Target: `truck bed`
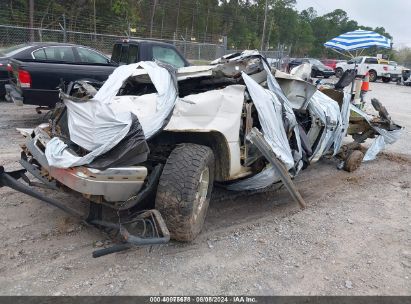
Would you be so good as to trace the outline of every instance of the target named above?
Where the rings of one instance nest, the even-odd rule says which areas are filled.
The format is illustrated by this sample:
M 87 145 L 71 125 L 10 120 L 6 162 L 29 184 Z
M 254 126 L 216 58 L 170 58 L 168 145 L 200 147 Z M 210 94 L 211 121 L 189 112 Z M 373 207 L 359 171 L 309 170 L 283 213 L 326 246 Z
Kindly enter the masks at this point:
M 61 62 L 39 61 L 23 61 L 11 59 L 12 72 L 10 74 L 10 84 L 6 85 L 6 89 L 15 103 L 19 105 L 28 104 L 49 107 L 53 107 L 58 101 L 58 87 L 63 82 L 67 84 L 72 81 L 82 79 L 86 79 L 96 81 L 105 81 L 117 66 L 106 64 L 95 64 L 73 63 Z

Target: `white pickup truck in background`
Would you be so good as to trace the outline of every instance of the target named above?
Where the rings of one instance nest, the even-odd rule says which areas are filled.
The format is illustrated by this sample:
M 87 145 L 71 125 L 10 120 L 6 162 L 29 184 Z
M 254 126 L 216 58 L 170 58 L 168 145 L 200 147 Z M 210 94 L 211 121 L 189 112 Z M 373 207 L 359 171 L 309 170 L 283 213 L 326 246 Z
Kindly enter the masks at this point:
M 388 66 L 388 71 L 390 74 L 390 81 L 394 81 L 397 82 L 401 79 L 403 67 L 398 65 L 397 62 L 393 61 L 389 61 Z M 388 82 L 387 80 L 386 82 Z M 384 82 L 384 79 L 383 80 Z
M 401 76 L 401 70 L 397 69 L 397 64 L 384 64 L 380 63 L 376 57 L 361 56 L 350 60 L 346 62 L 337 63 L 335 71 L 335 75 L 340 78 L 343 72 L 349 69 L 354 69 L 356 64 L 357 75 L 364 76 L 368 70 L 369 72 L 370 82 L 374 82 L 378 79 L 382 79 L 383 82 L 397 81 Z

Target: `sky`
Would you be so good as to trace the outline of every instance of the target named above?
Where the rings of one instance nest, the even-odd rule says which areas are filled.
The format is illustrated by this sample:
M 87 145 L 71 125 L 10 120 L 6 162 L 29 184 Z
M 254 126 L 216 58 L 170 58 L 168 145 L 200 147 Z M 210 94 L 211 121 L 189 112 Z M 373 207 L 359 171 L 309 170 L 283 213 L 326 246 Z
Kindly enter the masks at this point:
M 406 46 L 411 47 L 411 0 L 352 0 L 341 0 L 337 1 L 323 0 L 297 0 L 296 8 L 300 11 L 312 6 L 317 12 L 319 16 L 330 12 L 336 9 L 342 9 L 347 12 L 349 18 L 358 22 L 359 25 L 369 26 L 373 28 L 380 26 L 384 27 L 393 37 L 393 47 L 397 49 Z

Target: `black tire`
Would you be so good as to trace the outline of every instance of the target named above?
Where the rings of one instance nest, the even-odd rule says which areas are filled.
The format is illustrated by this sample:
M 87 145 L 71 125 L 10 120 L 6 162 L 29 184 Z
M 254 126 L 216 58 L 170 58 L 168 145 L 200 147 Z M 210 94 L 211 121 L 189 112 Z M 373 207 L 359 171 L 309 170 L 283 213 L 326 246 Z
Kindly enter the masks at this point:
M 377 74 L 374 70 L 370 70 L 369 73 L 369 81 L 371 82 L 375 82 L 377 79 Z
M 382 77 L 382 81 L 385 83 L 389 83 L 391 80 L 391 78 L 387 77 Z
M 343 73 L 343 70 L 340 68 L 336 68 L 335 72 L 335 76 L 338 78 L 342 78 L 341 77 Z
M 172 239 L 180 241 L 192 241 L 201 231 L 203 226 L 212 192 L 214 177 L 214 156 L 213 152 L 209 147 L 195 144 L 183 144 L 178 146 L 173 150 L 168 158 L 159 181 L 156 197 L 155 205 L 162 215 L 169 230 Z M 208 185 L 206 185 L 204 180 L 208 172 Z M 199 179 L 203 179 L 202 183 Z
M 324 76 L 324 79 L 328 79 L 330 76 Z

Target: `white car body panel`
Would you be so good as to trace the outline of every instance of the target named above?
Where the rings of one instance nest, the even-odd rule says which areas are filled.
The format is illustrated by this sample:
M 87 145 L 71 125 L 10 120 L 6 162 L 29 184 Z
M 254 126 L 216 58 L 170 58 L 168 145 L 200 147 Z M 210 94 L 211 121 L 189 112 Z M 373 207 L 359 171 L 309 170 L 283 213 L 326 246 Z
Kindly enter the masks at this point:
M 182 132 L 209 132 L 213 131 L 221 133 L 227 141 L 230 151 L 230 178 L 241 174 L 239 133 L 241 114 L 244 101 L 244 97 L 245 85 L 232 85 L 220 90 L 214 90 L 198 94 L 188 95 L 182 98 L 178 98 L 173 113 L 168 124 L 164 129 L 165 131 Z M 127 109 L 138 117 L 140 121 L 156 112 L 156 93 L 139 96 L 116 96 L 113 100 L 113 107 L 123 107 L 127 104 Z

